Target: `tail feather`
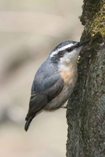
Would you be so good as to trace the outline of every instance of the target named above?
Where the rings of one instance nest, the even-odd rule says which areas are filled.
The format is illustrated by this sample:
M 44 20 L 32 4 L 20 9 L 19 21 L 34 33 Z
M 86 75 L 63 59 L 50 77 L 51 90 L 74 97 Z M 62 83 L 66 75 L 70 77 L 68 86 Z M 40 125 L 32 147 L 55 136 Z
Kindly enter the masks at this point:
M 44 108 L 47 103 L 47 97 L 45 95 L 41 94 L 33 94 L 35 95 L 31 95 L 29 106 L 28 114 L 27 115 L 25 119 L 26 123 L 25 124 L 25 128 L 24 126 L 25 131 L 27 131 L 29 127 L 31 122 L 36 115 Z
M 30 118 L 26 117 L 26 121 L 24 129 L 26 130 L 24 131 L 28 131 L 28 129 L 32 120 L 35 116 L 35 115 L 30 117 L 28 117 Z

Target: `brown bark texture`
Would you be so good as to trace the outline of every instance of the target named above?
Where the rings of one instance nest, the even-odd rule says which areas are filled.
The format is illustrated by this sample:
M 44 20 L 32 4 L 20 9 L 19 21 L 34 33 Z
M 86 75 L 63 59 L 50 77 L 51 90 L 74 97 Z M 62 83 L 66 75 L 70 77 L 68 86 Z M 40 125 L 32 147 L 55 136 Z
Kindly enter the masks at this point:
M 69 157 L 105 157 L 105 0 L 84 0 L 83 9 L 82 15 L 80 19 L 82 23 L 84 26 L 84 30 L 81 39 L 83 41 L 89 39 L 90 39 L 90 41 L 88 45 L 84 47 L 81 53 L 81 57 L 78 66 L 78 74 L 79 74 L 77 83 L 73 93 L 72 94 L 68 102 L 67 111 L 68 134 L 67 145 L 67 151 L 66 156 Z

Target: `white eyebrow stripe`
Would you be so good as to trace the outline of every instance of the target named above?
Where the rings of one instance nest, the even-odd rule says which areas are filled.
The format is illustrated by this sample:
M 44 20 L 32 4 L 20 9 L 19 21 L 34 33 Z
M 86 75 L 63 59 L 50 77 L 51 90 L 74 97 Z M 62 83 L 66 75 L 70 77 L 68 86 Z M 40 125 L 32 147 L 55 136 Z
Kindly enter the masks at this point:
M 72 45 L 73 47 L 73 43 L 71 43 L 69 44 L 64 46 L 60 48 L 59 48 L 51 53 L 50 57 L 52 57 L 58 53 L 60 51 L 66 50 L 66 49 L 71 47 Z

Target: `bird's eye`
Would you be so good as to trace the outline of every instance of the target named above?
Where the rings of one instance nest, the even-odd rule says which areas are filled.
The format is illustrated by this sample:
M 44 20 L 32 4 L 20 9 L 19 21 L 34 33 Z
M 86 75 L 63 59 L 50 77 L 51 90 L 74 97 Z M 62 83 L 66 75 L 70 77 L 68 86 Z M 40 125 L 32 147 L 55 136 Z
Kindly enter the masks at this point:
M 69 48 L 68 47 L 67 52 L 71 52 L 74 48 L 73 46 Z

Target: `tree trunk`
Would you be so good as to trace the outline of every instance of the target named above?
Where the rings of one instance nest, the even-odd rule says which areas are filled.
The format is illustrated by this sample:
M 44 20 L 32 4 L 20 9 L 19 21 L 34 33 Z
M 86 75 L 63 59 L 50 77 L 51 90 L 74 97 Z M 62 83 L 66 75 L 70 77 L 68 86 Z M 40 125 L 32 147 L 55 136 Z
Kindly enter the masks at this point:
M 79 74 L 77 84 L 73 93 L 68 102 L 67 116 L 68 128 L 67 152 L 67 157 L 105 157 L 105 0 L 84 0 L 83 11 L 81 18 L 81 21 L 84 26 L 84 31 L 82 35 L 81 40 L 85 40 L 90 39 L 90 43 L 86 46 L 84 47 L 82 52 L 81 53 L 81 58 L 78 67 L 78 72 Z

